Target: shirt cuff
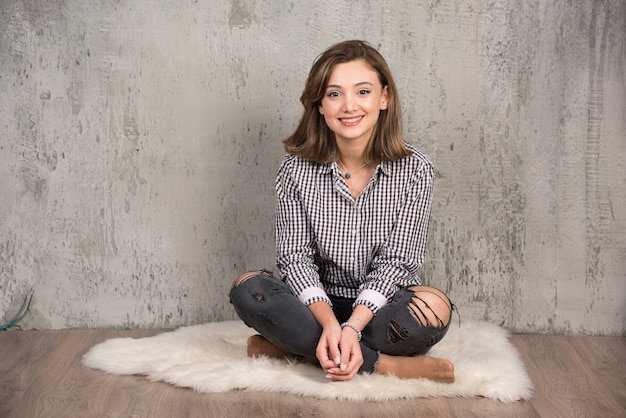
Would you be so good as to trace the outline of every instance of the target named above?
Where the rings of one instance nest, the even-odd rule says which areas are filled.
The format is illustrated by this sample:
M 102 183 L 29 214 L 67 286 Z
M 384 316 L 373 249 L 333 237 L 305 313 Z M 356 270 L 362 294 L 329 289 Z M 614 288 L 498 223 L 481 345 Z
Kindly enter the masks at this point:
M 332 304 L 326 293 L 323 289 L 316 287 L 310 287 L 303 290 L 298 297 L 298 298 L 303 304 L 307 306 L 311 304 L 316 302 L 323 301 L 327 302 L 328 304 L 332 306 Z
M 361 304 L 368 306 L 376 314 L 381 308 L 387 304 L 387 297 L 383 294 L 374 290 L 368 289 L 364 289 L 359 295 L 356 300 L 354 304 L 356 305 Z

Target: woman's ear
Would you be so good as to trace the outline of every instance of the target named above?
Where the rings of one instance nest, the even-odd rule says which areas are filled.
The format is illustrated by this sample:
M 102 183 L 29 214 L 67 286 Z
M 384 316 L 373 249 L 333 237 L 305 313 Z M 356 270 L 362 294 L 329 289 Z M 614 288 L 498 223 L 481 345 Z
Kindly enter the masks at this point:
M 388 86 L 384 86 L 383 89 L 381 99 L 380 110 L 385 110 L 388 108 L 389 102 Z

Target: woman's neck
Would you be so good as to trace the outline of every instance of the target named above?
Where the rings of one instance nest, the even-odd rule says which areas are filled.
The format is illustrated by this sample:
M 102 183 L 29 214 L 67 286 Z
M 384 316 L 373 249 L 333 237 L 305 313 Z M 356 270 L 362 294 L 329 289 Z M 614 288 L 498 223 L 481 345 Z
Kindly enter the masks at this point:
M 365 151 L 367 144 L 362 144 L 352 143 L 342 144 L 338 143 L 338 153 L 337 158 L 346 166 L 353 169 L 367 162 L 365 155 Z

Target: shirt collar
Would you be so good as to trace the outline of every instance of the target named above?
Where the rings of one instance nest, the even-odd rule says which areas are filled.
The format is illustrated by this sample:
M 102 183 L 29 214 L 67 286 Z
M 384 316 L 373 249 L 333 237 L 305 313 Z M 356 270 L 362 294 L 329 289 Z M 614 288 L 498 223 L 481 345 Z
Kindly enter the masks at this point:
M 378 169 L 379 170 L 384 174 L 387 176 L 391 176 L 392 172 L 392 161 L 384 161 L 379 164 Z
M 337 169 L 336 163 L 332 162 L 328 162 L 330 163 L 325 163 L 319 164 L 318 169 L 318 173 L 321 174 L 328 174 L 332 172 Z
M 318 171 L 319 174 L 329 174 L 333 172 L 339 175 L 340 174 L 338 166 L 335 162 L 328 162 L 330 163 L 319 164 Z M 380 172 L 387 176 L 391 176 L 393 169 L 393 161 L 382 161 L 377 167 L 375 173 Z

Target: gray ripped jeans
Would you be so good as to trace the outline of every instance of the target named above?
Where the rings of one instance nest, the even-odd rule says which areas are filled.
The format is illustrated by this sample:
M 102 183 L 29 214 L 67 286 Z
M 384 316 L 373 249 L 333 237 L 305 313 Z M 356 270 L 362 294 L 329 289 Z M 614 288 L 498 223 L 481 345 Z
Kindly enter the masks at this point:
M 294 296 L 288 286 L 281 280 L 276 278 L 268 271 L 261 272 L 232 287 L 230 294 L 230 300 L 242 321 L 278 347 L 288 352 L 312 359 L 316 359 L 316 348 L 323 330 L 308 308 Z M 414 356 L 426 354 L 432 346 L 443 338 L 449 327 L 450 317 L 446 324 L 437 317 L 435 323 L 422 320 L 427 316 L 432 318 L 433 311 L 416 315 L 415 293 L 407 288 L 402 288 L 395 294 L 390 302 L 379 310 L 377 314 L 363 330 L 360 344 L 364 361 L 359 372 L 374 372 L 380 353 L 399 356 Z M 344 298 L 329 295 L 337 320 L 341 323 L 347 320 L 352 312 L 354 299 Z M 428 304 L 424 303 L 420 310 L 429 309 Z M 454 310 L 454 305 L 448 300 L 450 310 Z

